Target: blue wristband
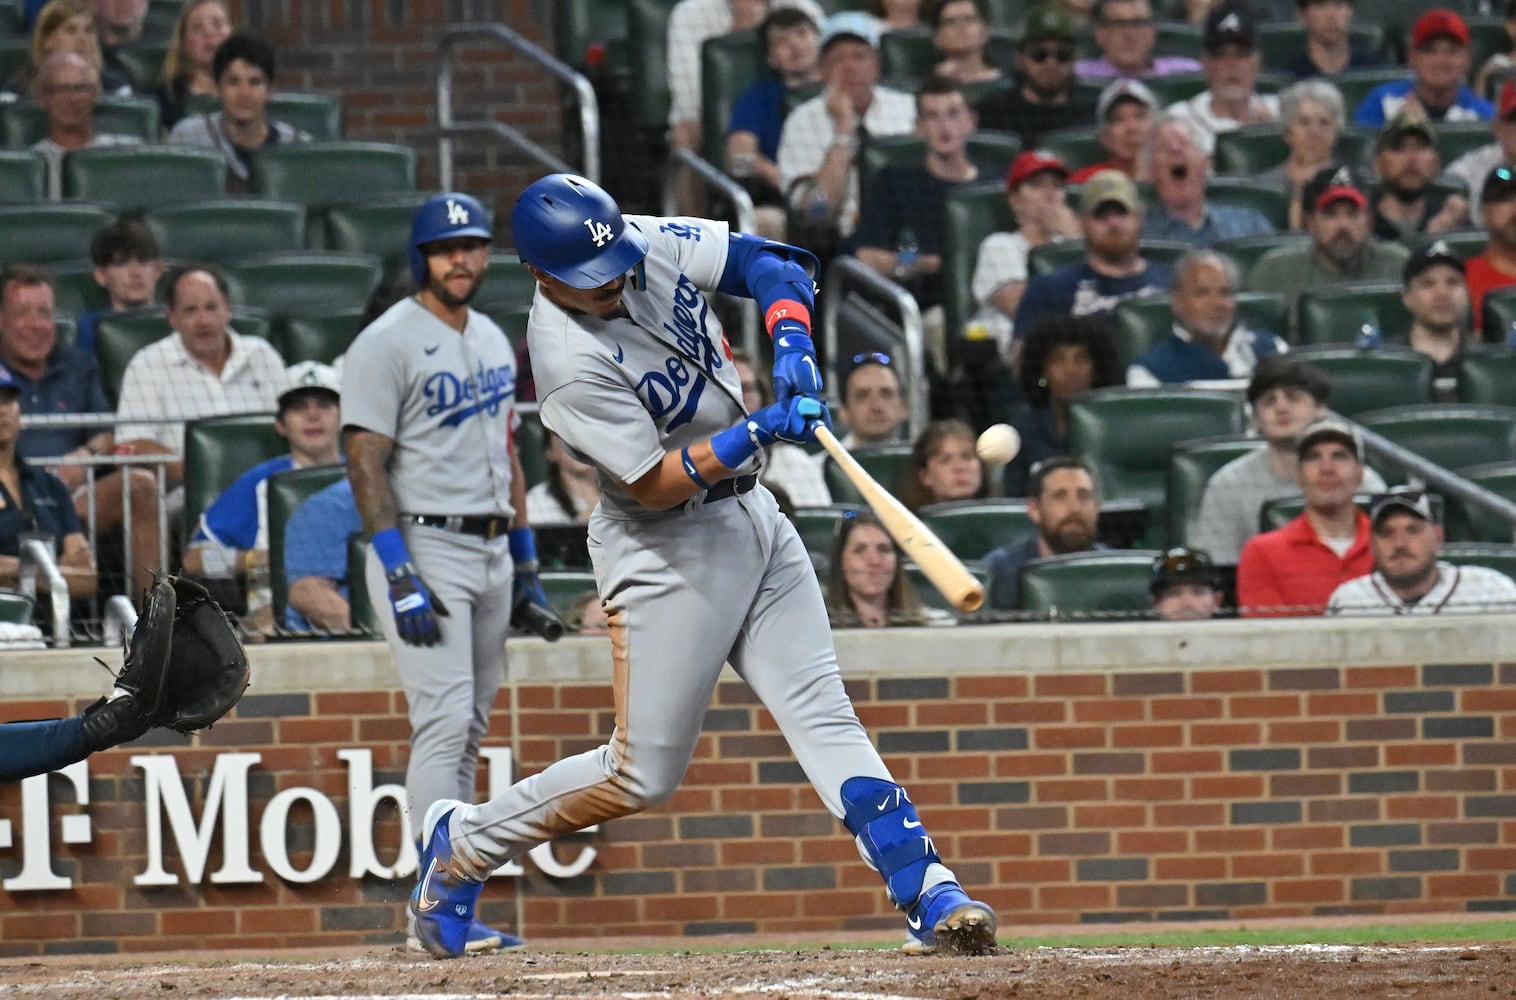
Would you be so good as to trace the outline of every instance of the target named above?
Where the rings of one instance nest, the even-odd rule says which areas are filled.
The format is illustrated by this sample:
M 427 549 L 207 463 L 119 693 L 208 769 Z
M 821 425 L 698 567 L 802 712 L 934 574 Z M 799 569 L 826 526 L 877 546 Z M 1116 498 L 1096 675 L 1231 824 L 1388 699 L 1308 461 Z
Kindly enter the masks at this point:
M 728 469 L 737 469 L 757 451 L 759 443 L 748 430 L 748 420 L 744 420 L 710 438 L 711 447 L 716 458 Z
M 507 534 L 510 554 L 513 560 L 518 566 L 527 563 L 536 563 L 538 559 L 534 532 L 530 525 L 509 529 Z
M 690 455 L 688 447 L 681 449 L 681 458 L 683 470 L 690 479 L 703 489 L 710 489 L 712 484 L 706 481 L 699 473 L 694 461 Z
M 404 537 L 398 528 L 390 528 L 382 531 L 373 536 L 371 546 L 380 559 L 388 574 L 393 572 L 411 561 L 411 557 Z

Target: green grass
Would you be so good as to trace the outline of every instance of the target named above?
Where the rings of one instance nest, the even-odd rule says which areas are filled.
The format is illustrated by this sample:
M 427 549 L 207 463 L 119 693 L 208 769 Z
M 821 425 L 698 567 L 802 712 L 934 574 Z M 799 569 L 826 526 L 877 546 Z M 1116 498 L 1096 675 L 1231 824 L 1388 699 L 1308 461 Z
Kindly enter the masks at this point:
M 1000 939 L 1002 946 L 1017 948 L 1044 947 L 1219 947 L 1244 945 L 1333 944 L 1492 941 L 1508 942 L 1516 939 L 1516 920 L 1467 923 L 1431 923 L 1322 927 L 1251 929 L 1245 927 L 1217 930 L 1165 930 L 1155 933 L 1124 933 L 1117 931 L 1102 934 L 1054 935 Z

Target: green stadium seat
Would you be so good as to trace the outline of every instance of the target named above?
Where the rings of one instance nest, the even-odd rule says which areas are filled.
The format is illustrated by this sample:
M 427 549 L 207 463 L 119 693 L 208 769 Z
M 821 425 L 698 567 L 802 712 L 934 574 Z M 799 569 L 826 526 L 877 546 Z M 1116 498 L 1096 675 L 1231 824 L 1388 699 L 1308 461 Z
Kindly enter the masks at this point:
M 1082 261 L 1087 253 L 1083 240 L 1065 240 L 1033 248 L 1028 254 L 1028 271 L 1033 278 L 1049 273 L 1057 268 Z M 1173 240 L 1143 239 L 1139 245 L 1139 251 L 1144 258 L 1172 266 L 1181 257 L 1194 248 L 1188 244 Z
M 1260 258 L 1270 251 L 1280 247 L 1305 244 L 1309 241 L 1309 236 L 1300 232 L 1281 232 L 1236 238 L 1218 242 L 1213 249 L 1226 255 L 1237 263 L 1245 285 L 1247 276 Z M 1284 336 L 1285 328 L 1280 328 L 1275 331 Z
M 1208 86 L 1203 75 L 1199 72 L 1170 74 L 1166 76 L 1146 79 L 1143 81 L 1156 97 L 1161 108 L 1189 99 L 1206 90 Z
M 1516 528 L 1497 515 L 1474 507 L 1449 494 L 1446 499 L 1446 512 L 1444 523 L 1447 539 L 1451 541 L 1495 542 L 1510 543 Z M 1516 503 L 1516 462 L 1506 461 L 1457 469 L 1458 476 Z
M 252 188 L 265 197 L 314 205 L 328 205 L 365 201 L 378 196 L 416 191 L 416 153 L 410 146 L 376 142 L 331 141 L 281 145 L 262 151 L 252 165 Z
M 1488 238 L 1488 232 L 1481 228 L 1460 228 L 1439 233 L 1424 235 L 1417 241 L 1418 248 L 1425 247 L 1437 242 L 1443 242 L 1451 249 L 1467 260 L 1484 252 Z
M 1246 429 L 1241 396 L 1219 391 L 1166 387 L 1145 390 L 1105 389 L 1085 393 L 1071 402 L 1069 414 L 1070 453 L 1082 456 L 1094 467 L 1102 497 L 1113 499 L 1122 498 L 1140 501 L 1150 514 L 1145 538 L 1155 546 L 1163 543 L 1167 525 L 1165 490 L 1170 448 L 1177 443 L 1224 434 L 1240 435 Z
M 21 594 L 9 592 L 0 592 L 0 621 L 10 624 L 25 625 L 32 624 L 34 603 L 32 599 Z
M 1306 502 L 1302 496 L 1291 497 L 1266 501 L 1260 506 L 1259 521 L 1259 532 L 1273 531 L 1283 527 L 1304 512 Z M 1372 507 L 1375 495 L 1367 493 L 1358 493 L 1353 496 L 1354 502 L 1367 513 Z
M 558 58 L 581 71 L 592 68 L 592 62 L 602 59 L 613 49 L 619 54 L 628 41 L 628 6 L 624 0 L 558 0 L 552 6 L 555 49 Z M 598 50 L 599 56 L 591 57 L 592 50 Z
M 702 44 L 701 61 L 702 103 L 701 107 L 703 158 L 719 168 L 724 168 L 725 135 L 732 109 L 737 99 L 749 85 L 759 80 L 771 77 L 754 31 L 742 31 L 708 39 Z
M 896 492 L 909 463 L 911 446 L 907 443 L 851 448 L 851 454 L 880 485 L 892 492 Z M 837 464 L 829 456 L 824 460 L 823 475 L 835 504 L 862 504 L 865 500 Z
M 875 178 L 887 166 L 915 166 L 925 162 L 925 141 L 915 134 L 903 134 L 871 137 L 860 150 L 859 167 L 859 180 L 861 197 L 866 205 Z M 1012 134 L 985 130 L 976 132 L 968 139 L 967 152 L 970 159 L 996 171 L 996 176 L 1003 179 L 1011 162 L 1020 151 L 1020 139 Z
M 373 637 L 383 636 L 379 615 L 369 596 L 366 581 L 366 567 L 370 541 L 360 532 L 356 532 L 348 538 L 347 559 L 347 581 L 349 589 L 350 620 L 353 627 Z
M 1495 343 L 1504 343 L 1516 329 L 1516 285 L 1488 290 L 1483 299 L 1481 323 L 1485 338 Z
M 29 58 L 30 37 L 0 38 L 0 80 L 8 81 L 26 64 Z
M 1497 571 L 1516 580 L 1516 545 L 1497 543 L 1459 542 L 1443 545 L 1438 558 L 1455 565 L 1479 566 Z
M 46 162 L 38 155 L 29 151 L 0 149 L 0 203 L 17 203 L 28 204 L 40 202 L 46 198 L 47 177 Z
M 1194 525 L 1208 480 L 1222 467 L 1233 460 L 1265 446 L 1263 439 L 1244 437 L 1213 437 L 1181 442 L 1170 448 L 1165 484 L 1165 494 L 1167 506 L 1167 547 L 1193 545 Z
M 1419 456 L 1449 469 L 1516 460 L 1516 408 L 1486 405 L 1441 403 L 1421 406 L 1400 406 L 1361 413 L 1357 418 L 1360 424 Z M 1404 471 L 1393 463 L 1379 459 L 1370 460 L 1390 484 L 1406 481 Z
M 95 281 L 93 264 L 86 258 L 74 258 L 69 260 L 46 264 L 54 279 L 55 313 L 74 315 L 108 307 L 109 301 L 103 288 Z M 5 219 L 0 214 L 0 229 L 4 229 Z
M 331 250 L 376 254 L 382 258 L 387 273 L 408 272 L 407 250 L 411 225 L 417 208 L 430 196 L 422 191 L 374 199 L 368 202 L 331 206 L 322 212 L 322 229 L 325 247 Z
M 216 151 L 206 148 L 172 145 L 139 145 L 78 150 L 65 155 L 63 166 L 63 194 L 65 198 L 93 200 L 114 205 L 123 210 L 149 209 L 159 205 L 224 197 L 227 169 L 225 160 Z
M 1139 297 L 1122 301 L 1114 311 L 1120 364 L 1122 371 L 1154 345 L 1170 335 L 1173 325 L 1172 300 L 1169 295 Z M 1237 315 L 1240 322 L 1255 330 L 1285 335 L 1287 308 L 1281 297 L 1267 293 L 1241 292 L 1237 296 Z
M 1462 403 L 1516 406 L 1516 351 L 1492 348 L 1466 354 L 1461 363 L 1457 384 L 1457 400 Z M 1508 300 L 1516 306 L 1516 298 Z
M 288 318 L 270 333 L 269 339 L 286 363 L 291 365 L 304 361 L 317 361 L 329 364 L 345 352 L 360 331 L 360 322 L 365 314 L 367 307 L 350 305 L 310 312 Z
M 285 122 L 310 135 L 317 142 L 341 140 L 343 133 L 343 108 L 340 98 L 326 93 L 279 90 L 270 96 L 267 103 L 267 113 L 270 118 Z
M 1464 154 L 1480 147 L 1489 145 L 1494 141 L 1489 123 L 1485 122 L 1444 122 L 1435 124 L 1435 144 L 1441 163 L 1445 167 Z
M 264 309 L 276 323 L 293 316 L 340 306 L 364 306 L 383 279 L 382 264 L 378 256 L 335 252 L 297 251 L 235 258 L 225 264 L 234 303 Z
M 1052 153 L 1073 171 L 1108 158 L 1108 154 L 1099 141 L 1098 129 L 1092 126 L 1082 126 L 1055 130 L 1043 134 L 1037 147 Z
M 163 309 L 145 309 L 101 317 L 97 323 L 94 350 L 98 373 L 108 401 L 114 406 L 118 403 L 119 392 L 126 369 L 133 355 L 140 349 L 169 335 L 172 329 Z M 260 312 L 237 309 L 232 312 L 231 325 L 239 334 L 269 338 L 269 321 Z
M 949 192 L 945 205 L 945 238 L 942 273 L 943 305 L 948 332 L 956 335 L 978 309 L 972 290 L 972 279 L 982 241 L 993 232 L 1010 232 L 1014 226 L 1014 217 L 1010 211 L 1003 182 L 996 181 L 967 185 Z
M 288 443 L 275 429 L 274 414 L 232 414 L 191 421 L 186 424 L 184 462 L 185 477 L 184 538 L 192 533 L 204 511 L 217 496 L 239 476 L 253 466 L 288 452 Z
M 144 33 L 144 39 L 121 46 L 118 50 L 118 55 L 134 85 L 139 92 L 147 93 L 160 82 L 161 69 L 168 47 L 166 41 L 150 38 Z
M 313 494 L 345 477 L 346 466 L 339 464 L 287 470 L 269 477 L 266 483 L 269 571 L 273 603 L 273 618 L 276 628 L 284 627 L 288 599 L 289 583 L 285 573 L 285 529 L 290 517 L 302 502 Z
M 919 27 L 887 31 L 881 35 L 879 44 L 881 75 L 884 79 L 904 81 L 925 79 L 940 58 L 933 42 L 931 29 L 924 25 Z
M 1388 66 L 1344 71 L 1335 75 L 1331 80 L 1342 94 L 1348 121 L 1353 120 L 1356 109 L 1371 90 L 1384 83 L 1400 81 L 1407 77 L 1407 70 L 1402 66 Z
M 963 560 L 980 560 L 995 548 L 1034 529 L 1024 502 L 1007 500 L 968 500 L 933 504 L 921 508 L 918 513 L 924 523 L 950 551 Z
M 1156 54 L 1174 56 L 1185 56 L 1198 61 L 1202 55 L 1202 35 L 1201 26 L 1184 21 L 1170 20 L 1160 20 L 1157 24 L 1157 39 L 1154 50 Z
M 1021 610 L 1052 620 L 1130 620 L 1147 616 L 1149 605 L 1148 590 L 1153 559 L 1159 555 L 1158 551 L 1133 550 L 1078 553 L 1034 560 L 1024 566 L 1021 573 Z
M 1403 303 L 1401 285 L 1390 281 L 1354 284 L 1334 285 L 1303 291 L 1297 299 L 1298 341 L 1303 344 L 1352 343 L 1366 325 L 1374 326 L 1385 336 L 1401 334 L 1410 327 L 1410 316 Z
M 1480 2 L 1474 7 L 1486 6 L 1494 10 L 1493 14 L 1464 16 L 1470 37 L 1470 67 L 1476 72 L 1493 54 L 1509 52 L 1512 43 L 1505 27 L 1505 17 L 1500 16 L 1506 8 L 1502 5 Z
M 1206 184 L 1206 199 L 1210 203 L 1254 209 L 1264 216 L 1276 230 L 1285 231 L 1288 227 L 1289 195 L 1284 191 L 1261 184 L 1250 178 L 1215 177 Z
M 520 311 L 529 309 L 535 293 L 536 281 L 515 254 L 497 252 L 490 255 L 489 266 L 473 305 L 475 309 L 493 315 L 498 311 Z
M 544 569 L 539 573 L 543 590 L 550 606 L 566 621 L 570 619 L 574 603 L 588 593 L 597 593 L 597 583 L 593 572 L 586 570 L 564 569 Z
M 857 513 L 861 508 L 856 505 L 833 505 L 822 507 L 798 507 L 793 513 L 792 520 L 813 562 L 823 570 L 829 557 L 830 548 L 839 522 L 849 515 Z
M 160 206 L 147 213 L 145 219 L 160 243 L 164 257 L 170 260 L 219 262 L 251 254 L 303 250 L 306 240 L 306 209 L 298 203 L 248 199 L 222 199 Z
M 98 99 L 92 115 L 92 125 L 96 133 L 134 136 L 145 143 L 156 143 L 159 138 L 159 106 L 153 99 L 143 96 L 103 96 Z M 0 144 L 20 149 L 29 147 L 46 136 L 47 124 L 45 112 L 37 103 L 28 100 L 0 106 Z
M 48 264 L 87 257 L 91 239 L 95 232 L 114 220 L 114 214 L 102 205 L 76 203 L 43 203 L 32 205 L 0 205 L 0 232 L 5 235 L 0 241 L 0 265 L 15 263 Z
M 631 0 L 627 4 L 627 50 L 631 55 L 634 110 L 636 115 L 635 125 L 662 130 L 668 119 L 670 100 L 668 77 L 667 31 L 669 15 L 675 0 Z
M 1263 67 L 1290 67 L 1297 62 L 1306 45 L 1304 25 L 1297 21 L 1264 22 L 1257 26 L 1257 44 Z M 1359 22 L 1349 25 L 1349 42 L 1354 53 L 1370 58 L 1384 57 L 1388 41 L 1383 25 Z
M 1387 400 L 1407 405 L 1430 403 L 1432 398 L 1433 361 L 1428 357 L 1407 347 L 1387 345 L 1376 349 L 1362 349 L 1351 346 L 1310 346 L 1301 348 L 1295 355 L 1323 371 L 1331 380 L 1330 407 L 1337 413 L 1351 418 L 1368 411 L 1382 408 Z
M 950 600 L 937 589 L 923 571 L 913 563 L 907 562 L 904 568 L 904 573 L 917 598 L 924 607 L 951 614 L 959 621 L 971 621 L 980 620 L 982 612 L 968 613 L 960 612 L 951 604 Z M 988 570 L 982 565 L 971 563 L 964 568 L 984 587 L 988 589 Z

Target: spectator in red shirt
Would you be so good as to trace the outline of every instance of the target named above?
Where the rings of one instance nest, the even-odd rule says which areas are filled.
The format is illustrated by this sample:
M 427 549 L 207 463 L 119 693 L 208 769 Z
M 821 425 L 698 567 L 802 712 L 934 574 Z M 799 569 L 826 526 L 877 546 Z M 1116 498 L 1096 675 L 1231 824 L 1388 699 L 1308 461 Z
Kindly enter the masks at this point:
M 1466 262 L 1466 277 L 1475 332 L 1488 341 L 1502 342 L 1510 331 L 1482 330 L 1482 305 L 1485 294 L 1494 289 L 1516 284 L 1516 169 L 1498 165 L 1486 175 L 1482 188 L 1480 203 L 1480 219 L 1489 236 L 1485 252 Z
M 1306 502 L 1306 511 L 1280 529 L 1255 536 L 1242 549 L 1237 575 L 1237 593 L 1241 614 L 1246 617 L 1304 616 L 1322 614 L 1330 596 L 1339 584 L 1372 571 L 1369 518 L 1353 501 L 1364 474 L 1362 441 L 1354 425 L 1332 417 L 1307 425 L 1297 441 L 1297 478 Z

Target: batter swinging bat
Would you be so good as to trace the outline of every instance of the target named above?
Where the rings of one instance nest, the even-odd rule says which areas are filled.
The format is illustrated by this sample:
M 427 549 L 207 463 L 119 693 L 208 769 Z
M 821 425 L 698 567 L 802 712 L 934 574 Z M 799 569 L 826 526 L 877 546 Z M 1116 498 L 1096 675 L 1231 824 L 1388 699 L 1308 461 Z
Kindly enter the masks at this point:
M 980 608 L 984 600 L 984 587 L 970 574 L 962 562 L 907 508 L 876 481 L 839 442 L 826 426 L 815 427 L 815 437 L 838 464 L 865 499 L 887 532 L 941 593 L 960 611 L 970 613 Z

